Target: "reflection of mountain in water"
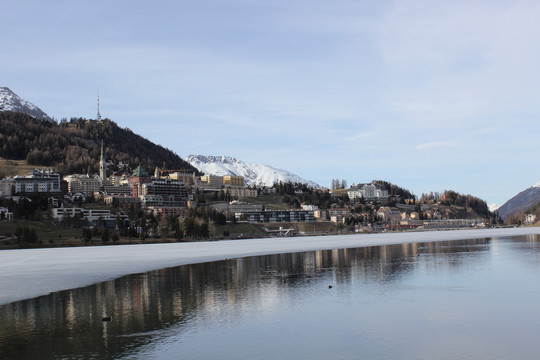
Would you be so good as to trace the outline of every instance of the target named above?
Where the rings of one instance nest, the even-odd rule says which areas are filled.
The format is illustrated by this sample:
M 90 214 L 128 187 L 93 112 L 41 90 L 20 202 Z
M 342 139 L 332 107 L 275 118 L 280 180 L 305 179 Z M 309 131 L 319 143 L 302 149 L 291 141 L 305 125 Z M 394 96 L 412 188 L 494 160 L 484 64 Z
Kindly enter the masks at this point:
M 60 357 L 105 358 L 125 357 L 136 352 L 139 347 L 159 339 L 173 324 L 176 328 L 189 329 L 194 320 L 214 316 L 235 318 L 241 315 L 242 308 L 252 307 L 269 308 L 278 292 L 281 296 L 288 291 L 304 290 L 359 281 L 363 283 L 392 283 L 417 268 L 422 257 L 436 257 L 435 266 L 460 268 L 462 254 L 488 252 L 489 238 L 476 240 L 398 245 L 263 256 L 183 266 L 129 276 L 87 287 L 57 293 L 0 307 L 0 358 L 56 358 Z M 112 317 L 112 321 L 102 321 L 106 317 Z

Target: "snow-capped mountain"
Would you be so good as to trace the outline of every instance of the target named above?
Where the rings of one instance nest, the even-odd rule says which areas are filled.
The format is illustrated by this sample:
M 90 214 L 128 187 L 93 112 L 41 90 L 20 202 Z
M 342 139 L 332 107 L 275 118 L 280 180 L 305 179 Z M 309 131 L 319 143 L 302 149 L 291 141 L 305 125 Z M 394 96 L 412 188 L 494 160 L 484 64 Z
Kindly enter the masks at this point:
M 540 201 L 540 180 L 536 184 L 530 187 L 519 193 L 502 205 L 497 211 L 503 220 L 512 214 L 514 214 L 522 210 L 526 210 L 536 203 Z
M 282 182 L 304 183 L 311 187 L 318 188 L 322 187 L 314 182 L 303 178 L 288 171 L 274 168 L 270 166 L 262 164 L 249 164 L 232 157 L 222 156 L 189 155 L 185 160 L 200 171 L 208 175 L 222 176 L 226 175 L 243 176 L 246 185 L 271 186 L 275 183 Z
M 7 87 L 0 87 L 0 111 L 9 111 L 20 112 L 25 113 L 37 119 L 42 119 L 50 121 L 53 121 L 53 119 L 37 106 L 21 98 Z

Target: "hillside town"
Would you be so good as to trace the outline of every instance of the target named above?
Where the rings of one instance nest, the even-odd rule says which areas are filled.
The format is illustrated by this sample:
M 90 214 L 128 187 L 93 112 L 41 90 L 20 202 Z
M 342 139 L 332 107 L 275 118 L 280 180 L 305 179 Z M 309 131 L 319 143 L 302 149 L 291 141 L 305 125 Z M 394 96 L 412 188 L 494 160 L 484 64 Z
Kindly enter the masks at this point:
M 436 200 L 419 202 L 414 196 L 408 197 L 395 193 L 375 182 L 359 184 L 345 188 L 345 181 L 332 189 L 310 189 L 304 184 L 276 184 L 272 187 L 262 186 L 244 186 L 244 177 L 231 175 L 217 176 L 208 174 L 199 176 L 192 170 L 157 168 L 151 174 L 140 165 L 131 170 L 128 163 L 107 163 L 104 158 L 102 145 L 98 174 L 71 174 L 62 176 L 51 169 L 35 169 L 30 174 L 7 177 L 0 180 L 0 219 L 5 222 L 16 222 L 22 219 L 52 222 L 60 226 L 82 229 L 82 240 L 90 241 L 97 236 L 105 241 L 127 237 L 137 239 L 155 238 L 183 240 L 251 236 L 258 237 L 424 229 L 435 229 L 484 227 L 493 220 L 469 211 L 458 213 L 437 206 L 446 195 L 437 194 Z M 259 232 L 237 233 L 233 227 L 239 224 L 255 224 Z M 29 241 L 34 241 L 39 235 L 29 235 Z M 24 237 L 20 229 L 18 239 Z M 307 227 L 298 224 L 313 224 Z

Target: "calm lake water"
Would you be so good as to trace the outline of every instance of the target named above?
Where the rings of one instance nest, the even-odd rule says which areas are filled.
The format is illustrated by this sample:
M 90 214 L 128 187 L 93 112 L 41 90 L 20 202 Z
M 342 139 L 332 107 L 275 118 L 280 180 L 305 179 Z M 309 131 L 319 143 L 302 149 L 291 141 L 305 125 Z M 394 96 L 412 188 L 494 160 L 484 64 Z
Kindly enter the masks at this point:
M 540 236 L 476 239 L 460 241 L 399 245 L 254 257 L 178 267 L 129 276 L 88 287 L 61 292 L 0 307 L 0 359 L 358 359 L 538 359 L 540 351 Z M 111 321 L 103 321 L 103 317 L 112 317 Z

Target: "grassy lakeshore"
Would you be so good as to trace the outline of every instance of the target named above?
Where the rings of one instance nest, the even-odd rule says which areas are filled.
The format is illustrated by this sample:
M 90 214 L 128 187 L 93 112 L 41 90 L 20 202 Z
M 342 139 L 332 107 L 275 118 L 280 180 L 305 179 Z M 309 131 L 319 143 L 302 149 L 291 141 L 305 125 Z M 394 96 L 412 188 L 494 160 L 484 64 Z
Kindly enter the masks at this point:
M 280 235 L 276 232 L 279 228 L 288 229 L 293 229 L 291 233 L 295 235 L 320 235 L 337 234 L 339 229 L 336 224 L 329 222 L 287 223 L 257 224 L 241 223 L 221 225 L 211 225 L 209 239 L 185 238 L 179 240 L 169 237 L 148 237 L 144 239 L 132 237 L 124 237 L 117 233 L 118 240 L 113 241 L 112 237 L 115 231 L 110 229 L 109 241 L 104 242 L 99 235 L 93 237 L 90 242 L 83 240 L 83 228 L 75 228 L 58 225 L 49 221 L 18 220 L 15 222 L 2 222 L 0 229 L 0 249 L 41 248 L 71 247 L 84 246 L 115 245 L 168 243 L 181 242 L 204 241 L 275 237 Z M 35 243 L 19 243 L 15 235 L 18 227 L 31 229 L 36 232 L 38 239 Z
M 103 241 L 100 235 L 93 236 L 92 241 L 84 241 L 83 229 L 61 226 L 49 221 L 19 220 L 15 222 L 2 222 L 0 229 L 0 250 L 19 249 L 97 246 L 172 243 L 248 239 L 271 238 L 281 237 L 285 233 L 280 233 L 280 229 L 291 230 L 285 237 L 336 235 L 354 235 L 355 233 L 345 228 L 341 228 L 336 224 L 329 221 L 319 222 L 307 222 L 256 224 L 242 223 L 222 225 L 212 225 L 210 237 L 206 239 L 194 238 L 184 238 L 179 240 L 171 237 L 146 237 L 145 239 L 121 236 L 113 230 L 109 230 L 109 241 Z M 38 238 L 35 243 L 22 243 L 17 240 L 16 233 L 18 227 L 34 230 Z M 438 231 L 436 230 L 428 230 L 416 229 L 405 232 Z M 113 241 L 113 233 L 118 235 L 117 239 Z M 528 227 L 540 226 L 540 223 Z M 388 231 L 397 233 L 405 231 Z

